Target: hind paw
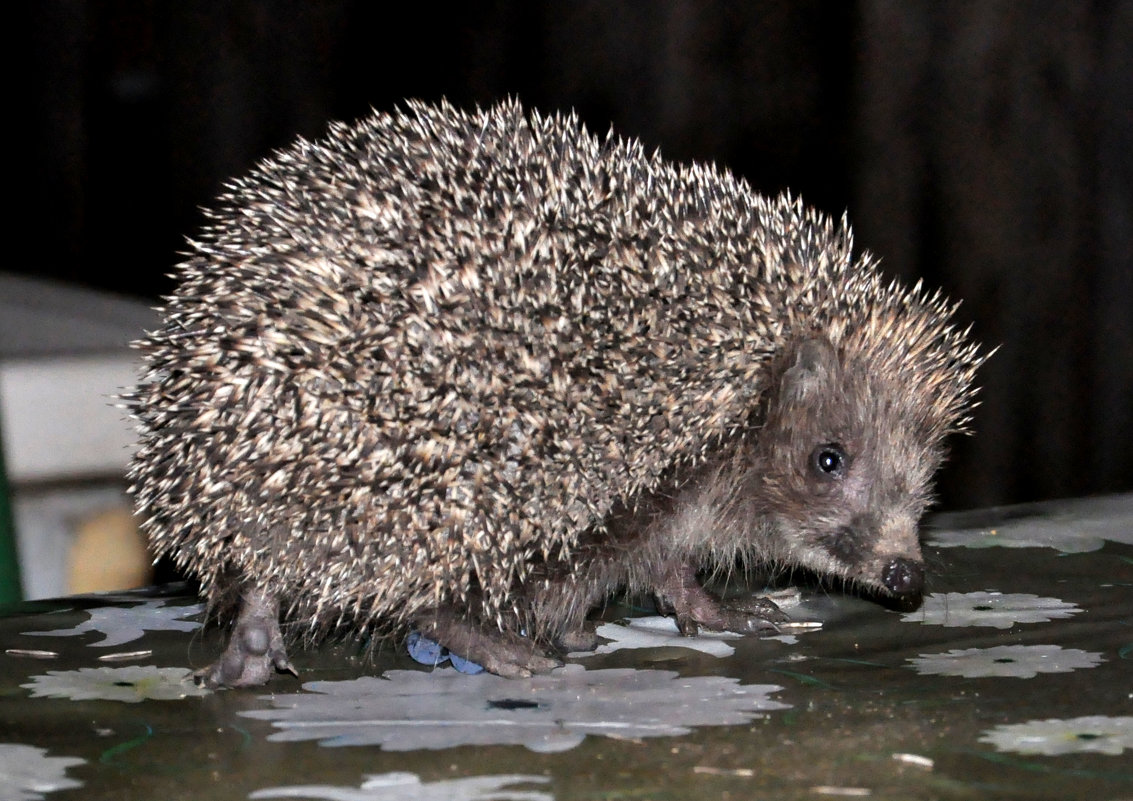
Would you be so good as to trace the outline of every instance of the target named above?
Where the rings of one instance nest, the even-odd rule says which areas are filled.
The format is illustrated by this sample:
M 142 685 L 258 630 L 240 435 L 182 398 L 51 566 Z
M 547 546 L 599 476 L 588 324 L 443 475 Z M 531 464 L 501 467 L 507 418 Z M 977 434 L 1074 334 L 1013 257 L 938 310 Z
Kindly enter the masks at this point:
M 569 630 L 560 635 L 555 639 L 554 643 L 557 648 L 566 653 L 592 651 L 597 648 L 601 640 L 592 627 L 587 626 Z
M 278 604 L 270 594 L 250 591 L 242 596 L 241 608 L 224 652 L 215 663 L 192 674 L 197 684 L 210 688 L 259 686 L 267 682 L 276 671 L 299 675 L 286 654 L 278 619 Z
M 535 642 L 512 632 L 489 628 L 446 611 L 438 611 L 418 616 L 414 622 L 422 636 L 448 650 L 447 656 L 457 664 L 458 659 L 481 666 L 486 671 L 509 678 L 520 678 L 547 672 L 560 665 L 559 661 L 545 654 Z

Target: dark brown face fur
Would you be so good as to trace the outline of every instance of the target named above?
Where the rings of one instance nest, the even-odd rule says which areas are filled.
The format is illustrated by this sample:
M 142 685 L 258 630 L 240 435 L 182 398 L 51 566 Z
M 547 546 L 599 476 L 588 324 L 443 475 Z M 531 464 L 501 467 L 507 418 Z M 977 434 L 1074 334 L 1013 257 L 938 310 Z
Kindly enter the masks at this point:
M 918 524 L 929 498 L 931 478 L 942 458 L 940 443 L 923 404 L 917 407 L 913 388 L 897 386 L 872 373 L 868 364 L 843 364 L 835 348 L 823 339 L 801 342 L 789 353 L 776 390 L 770 397 L 766 420 L 756 447 L 753 493 L 760 498 L 770 525 L 770 553 L 784 564 L 812 569 L 820 575 L 834 575 L 884 595 L 915 599 L 922 593 L 924 580 L 923 560 L 918 537 Z

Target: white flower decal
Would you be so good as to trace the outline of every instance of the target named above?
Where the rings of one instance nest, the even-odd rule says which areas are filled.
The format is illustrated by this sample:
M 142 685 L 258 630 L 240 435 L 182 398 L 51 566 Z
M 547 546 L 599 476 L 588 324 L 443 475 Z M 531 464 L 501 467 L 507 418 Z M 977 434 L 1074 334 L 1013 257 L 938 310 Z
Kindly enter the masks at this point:
M 1088 716 L 1069 719 L 1057 719 L 1035 720 L 1020 724 L 1001 725 L 986 732 L 980 741 L 995 745 L 998 750 L 1029 754 L 1051 756 L 1075 753 L 1097 753 L 1109 755 L 1119 755 L 1127 748 L 1133 748 L 1133 717 Z
M 1030 678 L 1040 673 L 1061 673 L 1083 668 L 1092 668 L 1104 661 L 1100 653 L 1088 652 L 1077 649 L 1065 649 L 1056 645 L 1036 645 L 1032 646 L 999 646 L 988 648 L 955 649 L 945 653 L 935 654 L 923 654 L 916 658 L 909 659 L 916 671 L 922 674 L 960 676 L 968 678 L 985 677 L 1007 677 Z
M 1101 549 L 1107 540 L 1133 545 L 1133 493 L 1115 496 L 1067 501 L 1059 501 L 933 516 L 928 526 L 926 542 L 932 546 L 981 548 L 994 547 L 1022 548 L 1029 547 L 1049 547 L 1065 553 L 1083 553 Z
M 32 683 L 20 686 L 32 690 L 32 697 L 68 698 L 74 700 L 99 699 L 134 703 L 146 700 L 178 700 L 186 697 L 207 695 L 210 691 L 195 685 L 189 676 L 189 670 L 179 667 L 127 666 L 115 667 L 83 668 L 71 671 L 49 671 L 44 675 L 32 677 Z
M 624 624 L 604 623 L 595 630 L 598 635 L 612 641 L 601 645 L 595 650 L 570 654 L 574 657 L 583 657 L 628 649 L 660 647 L 675 647 L 686 648 L 719 657 L 731 656 L 735 649 L 723 640 L 741 638 L 742 635 L 729 632 L 718 632 L 704 631 L 694 637 L 685 636 L 680 633 L 673 618 L 665 616 L 647 616 L 627 620 Z
M 941 625 L 948 627 L 973 626 L 986 626 L 1004 629 L 1010 628 L 1017 623 L 1035 623 L 1067 618 L 1082 611 L 1078 606 L 1053 598 L 1046 598 L 1031 594 L 1007 594 L 993 591 L 979 592 L 932 594 L 926 596 L 920 609 L 903 615 L 902 621 Z
M 166 630 L 191 632 L 201 627 L 199 622 L 183 620 L 187 617 L 198 615 L 203 611 L 202 605 L 168 606 L 164 600 L 150 600 L 129 608 L 117 607 L 101 607 L 89 611 L 90 619 L 71 628 L 46 631 L 22 632 L 28 636 L 49 636 L 58 637 L 77 636 L 89 631 L 103 632 L 105 636 L 102 640 L 90 644 L 95 647 L 112 647 L 143 638 L 145 630 L 153 631 Z
M 38 801 L 47 793 L 62 789 L 82 787 L 82 782 L 66 777 L 66 770 L 70 767 L 82 764 L 87 760 L 75 757 L 47 756 L 47 750 L 23 744 L 0 743 L 0 799 L 7 801 Z
M 332 801 L 552 801 L 553 797 L 547 793 L 531 790 L 505 789 L 515 784 L 540 784 L 549 781 L 546 777 L 534 775 L 502 775 L 467 777 L 423 783 L 416 774 L 405 772 L 393 772 L 385 774 L 368 775 L 358 789 L 332 785 L 304 785 L 267 788 L 253 792 L 248 798 L 256 799 L 299 798 Z
M 763 716 L 762 712 L 790 707 L 767 696 L 783 688 L 773 685 L 742 685 L 735 679 L 714 676 L 683 678 L 674 672 L 625 669 L 587 670 L 574 663 L 529 679 L 506 679 L 488 674 L 466 675 L 446 667 L 427 672 L 408 670 L 387 671 L 382 678 L 364 677 L 354 680 L 309 682 L 303 686 L 307 693 L 263 695 L 275 708 L 239 713 L 271 722 L 281 730 L 268 738 L 274 741 L 320 740 L 322 745 L 337 746 L 378 744 L 389 750 L 441 749 L 463 745 L 520 744 L 536 752 L 563 751 L 577 746 L 588 734 L 631 738 L 686 734 L 692 726 L 742 724 Z

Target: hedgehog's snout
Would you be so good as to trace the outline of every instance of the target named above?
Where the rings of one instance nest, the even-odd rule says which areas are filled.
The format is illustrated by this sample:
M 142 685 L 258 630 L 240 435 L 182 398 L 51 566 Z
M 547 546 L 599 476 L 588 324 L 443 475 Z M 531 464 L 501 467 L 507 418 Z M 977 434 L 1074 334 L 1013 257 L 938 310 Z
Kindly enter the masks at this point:
M 920 595 L 923 591 L 925 574 L 923 565 L 918 562 L 904 558 L 896 558 L 885 565 L 881 572 L 881 581 L 884 587 L 895 595 L 903 597 Z

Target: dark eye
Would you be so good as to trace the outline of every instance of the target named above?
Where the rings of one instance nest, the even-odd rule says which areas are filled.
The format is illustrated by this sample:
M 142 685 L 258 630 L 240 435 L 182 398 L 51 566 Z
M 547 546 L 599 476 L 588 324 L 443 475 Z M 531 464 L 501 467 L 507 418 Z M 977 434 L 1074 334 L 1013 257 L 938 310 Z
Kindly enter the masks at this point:
M 815 449 L 811 456 L 811 464 L 814 471 L 821 477 L 834 478 L 842 478 L 848 466 L 848 459 L 846 453 L 840 445 L 835 443 L 821 445 Z

